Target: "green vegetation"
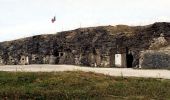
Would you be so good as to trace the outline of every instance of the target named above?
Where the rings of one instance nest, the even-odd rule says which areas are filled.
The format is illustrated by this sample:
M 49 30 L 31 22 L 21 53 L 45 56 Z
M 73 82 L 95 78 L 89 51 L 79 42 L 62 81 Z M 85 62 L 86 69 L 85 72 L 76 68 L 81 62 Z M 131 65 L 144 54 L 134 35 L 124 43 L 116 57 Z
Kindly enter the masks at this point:
M 112 99 L 127 100 L 135 100 L 162 99 L 166 99 L 170 98 L 170 80 L 157 79 L 143 78 L 135 78 L 113 77 L 100 74 L 81 72 L 66 72 L 38 73 L 25 73 L 19 72 L 15 73 L 9 72 L 0 72 L 0 98 L 3 99 L 26 99 L 47 100 L 45 99 L 51 100 L 55 99 L 59 100 L 72 99 L 86 99 L 108 100 Z

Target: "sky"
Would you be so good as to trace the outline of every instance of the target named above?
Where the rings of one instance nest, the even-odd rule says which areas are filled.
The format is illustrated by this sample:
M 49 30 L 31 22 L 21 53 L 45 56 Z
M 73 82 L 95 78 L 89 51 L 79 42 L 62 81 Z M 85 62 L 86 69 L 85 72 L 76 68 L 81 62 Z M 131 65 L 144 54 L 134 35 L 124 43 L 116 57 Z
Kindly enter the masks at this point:
M 71 30 L 82 27 L 100 26 L 105 25 L 115 25 L 119 24 L 134 25 L 142 25 L 151 24 L 155 22 L 170 22 L 170 0 L 0 0 L 0 42 L 12 40 L 30 36 L 41 34 L 50 34 L 62 31 Z M 55 23 L 51 23 L 51 19 L 56 15 L 56 19 Z

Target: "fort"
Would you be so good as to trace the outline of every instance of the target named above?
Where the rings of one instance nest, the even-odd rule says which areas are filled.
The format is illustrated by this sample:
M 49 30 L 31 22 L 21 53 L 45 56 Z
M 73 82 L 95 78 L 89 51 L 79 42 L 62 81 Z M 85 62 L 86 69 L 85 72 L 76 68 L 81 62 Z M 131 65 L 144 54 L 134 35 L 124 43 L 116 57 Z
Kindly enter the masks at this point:
M 55 34 L 43 35 L 39 35 L 12 41 L 0 42 L 0 65 L 15 65 L 22 64 L 20 65 L 35 64 L 61 64 L 80 65 L 94 67 L 117 67 L 153 68 L 170 68 L 170 48 L 169 50 L 170 44 L 170 23 L 161 22 L 163 23 L 155 23 L 150 25 L 142 26 L 129 26 L 125 25 L 109 26 L 101 26 L 97 27 L 81 28 L 69 31 L 59 32 Z

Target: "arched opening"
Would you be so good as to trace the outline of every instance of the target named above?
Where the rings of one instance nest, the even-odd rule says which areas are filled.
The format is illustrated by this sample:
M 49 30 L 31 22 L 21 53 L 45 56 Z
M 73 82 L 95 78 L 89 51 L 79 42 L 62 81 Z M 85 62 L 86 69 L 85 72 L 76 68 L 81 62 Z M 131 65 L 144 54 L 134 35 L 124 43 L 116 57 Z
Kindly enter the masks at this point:
M 94 55 L 97 55 L 96 49 L 94 48 L 92 48 L 92 51 Z
M 58 64 L 59 62 L 59 53 L 58 49 L 54 49 L 54 52 L 53 53 L 55 62 L 53 63 Z
M 54 54 L 53 55 L 57 57 L 59 56 L 59 51 L 58 50 L 54 50 Z
M 132 51 L 128 49 L 130 48 L 126 47 L 126 62 L 127 68 L 132 68 L 133 67 L 133 63 L 134 57 L 133 59 Z
M 130 53 L 126 55 L 127 64 L 127 68 L 132 68 L 133 66 L 133 57 L 132 53 Z
M 126 60 L 127 68 L 132 68 L 133 66 L 133 60 L 134 60 L 131 50 L 130 51 L 128 47 L 126 47 Z

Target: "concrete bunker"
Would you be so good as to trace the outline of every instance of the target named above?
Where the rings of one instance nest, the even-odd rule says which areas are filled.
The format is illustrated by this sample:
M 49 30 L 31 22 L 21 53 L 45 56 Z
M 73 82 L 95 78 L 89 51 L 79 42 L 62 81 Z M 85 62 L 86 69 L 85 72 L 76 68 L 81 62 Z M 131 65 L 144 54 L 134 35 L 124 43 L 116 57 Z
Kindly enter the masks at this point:
M 20 60 L 20 64 L 23 65 L 28 65 L 29 64 L 29 60 L 28 56 L 21 56 Z
M 50 56 L 49 55 L 45 55 L 43 58 L 43 64 L 49 64 Z
M 58 48 L 54 49 L 54 50 L 51 56 L 50 57 L 50 65 L 51 63 L 54 64 L 59 64 L 61 59 L 65 54 L 65 51 L 64 53 L 62 47 Z
M 110 66 L 113 67 L 123 67 L 132 68 L 133 66 L 133 62 L 134 58 L 131 49 L 130 51 L 128 47 L 124 48 L 119 48 L 113 49 L 113 47 L 110 51 Z
M 90 61 L 90 66 L 96 67 L 100 67 L 102 65 L 101 56 L 100 50 L 96 48 L 93 48 L 91 53 L 88 54 L 89 58 L 88 56 L 89 63 Z
M 15 58 L 11 56 L 9 56 L 7 64 L 14 65 L 18 64 L 17 63 L 17 62 L 16 58 Z
M 43 63 L 43 59 L 40 55 L 36 54 L 32 54 L 31 57 L 30 65 L 31 64 L 42 64 Z
M 50 55 L 49 60 L 49 64 L 56 64 L 56 60 L 58 58 L 53 55 Z

